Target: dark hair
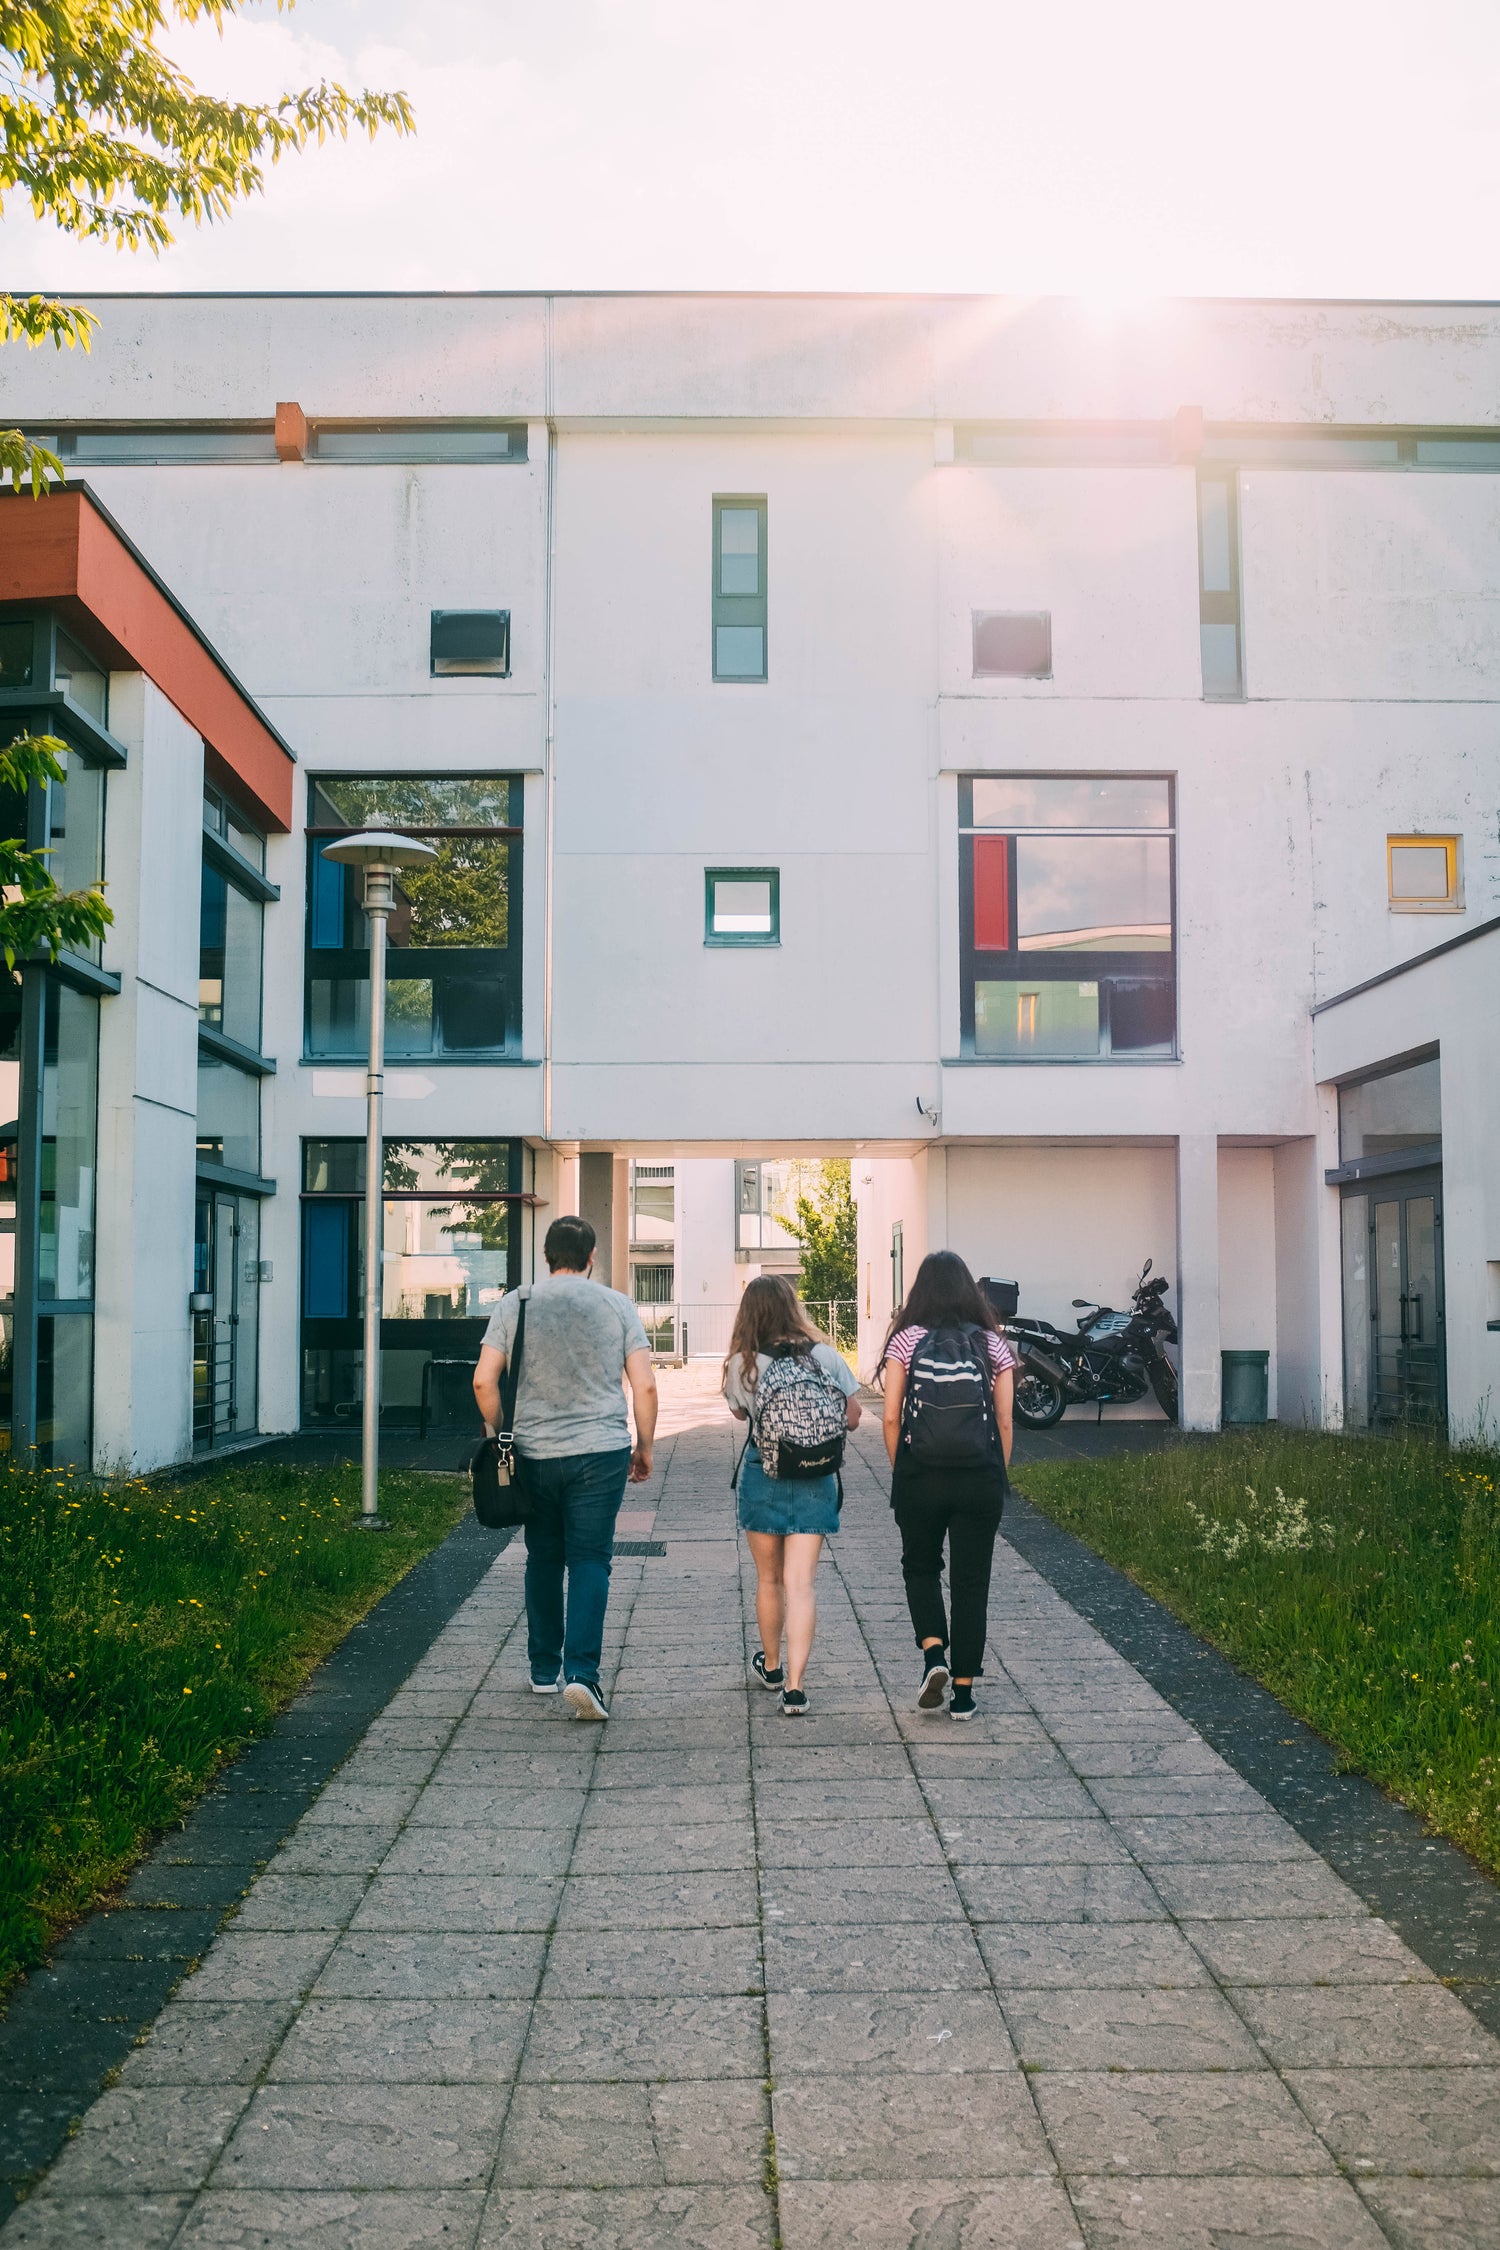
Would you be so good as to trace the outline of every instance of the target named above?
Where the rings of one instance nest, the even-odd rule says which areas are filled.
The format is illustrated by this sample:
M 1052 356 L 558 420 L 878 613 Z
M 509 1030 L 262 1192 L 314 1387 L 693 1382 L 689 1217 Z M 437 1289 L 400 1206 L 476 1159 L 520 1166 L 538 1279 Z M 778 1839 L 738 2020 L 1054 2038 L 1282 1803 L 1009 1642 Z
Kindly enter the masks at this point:
M 808 1347 L 822 1340 L 798 1298 L 789 1278 L 784 1275 L 761 1275 L 749 1281 L 742 1296 L 724 1365 L 722 1381 L 727 1381 L 733 1359 L 739 1356 L 742 1387 L 753 1391 L 757 1378 L 757 1353 L 770 1354 L 779 1344 Z
M 592 1225 L 581 1216 L 565 1215 L 554 1220 L 548 1228 L 544 1241 L 544 1255 L 549 1269 L 583 1273 L 596 1247 L 596 1234 Z
M 922 1260 L 905 1302 L 894 1312 L 878 1364 L 883 1367 L 890 1340 L 900 1329 L 913 1326 L 927 1329 L 973 1325 L 988 1331 L 998 1331 L 999 1322 L 963 1259 L 955 1252 L 944 1250 L 931 1253 Z

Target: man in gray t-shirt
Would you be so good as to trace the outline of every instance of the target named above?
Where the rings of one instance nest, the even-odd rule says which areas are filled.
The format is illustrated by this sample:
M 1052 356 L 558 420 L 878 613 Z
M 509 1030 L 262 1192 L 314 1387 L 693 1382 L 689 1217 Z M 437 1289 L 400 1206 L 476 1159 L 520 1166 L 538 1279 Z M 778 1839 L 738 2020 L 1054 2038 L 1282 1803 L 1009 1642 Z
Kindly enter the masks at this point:
M 531 1683 L 535 1694 L 556 1694 L 561 1665 L 564 1697 L 579 1717 L 600 1720 L 609 1716 L 597 1683 L 615 1522 L 627 1482 L 645 1482 L 651 1474 L 657 1395 L 648 1342 L 635 1307 L 627 1297 L 591 1279 L 595 1234 L 587 1220 L 565 1216 L 553 1222 L 543 1244 L 550 1278 L 504 1297 L 489 1321 L 474 1379 L 475 1398 L 489 1430 L 498 1429 L 502 1411 L 501 1380 L 514 1348 L 523 1296 L 526 1314 L 513 1425 L 526 1505 L 526 1595 Z M 637 1433 L 632 1450 L 623 1386 L 629 1383 Z

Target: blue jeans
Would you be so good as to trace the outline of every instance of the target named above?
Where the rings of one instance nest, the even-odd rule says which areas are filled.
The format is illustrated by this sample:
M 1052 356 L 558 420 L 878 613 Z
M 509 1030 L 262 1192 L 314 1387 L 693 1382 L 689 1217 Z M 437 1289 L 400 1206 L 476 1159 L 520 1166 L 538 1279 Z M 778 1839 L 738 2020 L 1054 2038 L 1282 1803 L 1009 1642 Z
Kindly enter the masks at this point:
M 610 1577 L 615 1520 L 623 1498 L 631 1456 L 628 1448 L 556 1458 L 528 1458 L 523 1472 L 527 1507 L 525 1590 L 530 1671 L 534 1681 L 554 1681 L 561 1663 L 566 1680 L 597 1685 Z

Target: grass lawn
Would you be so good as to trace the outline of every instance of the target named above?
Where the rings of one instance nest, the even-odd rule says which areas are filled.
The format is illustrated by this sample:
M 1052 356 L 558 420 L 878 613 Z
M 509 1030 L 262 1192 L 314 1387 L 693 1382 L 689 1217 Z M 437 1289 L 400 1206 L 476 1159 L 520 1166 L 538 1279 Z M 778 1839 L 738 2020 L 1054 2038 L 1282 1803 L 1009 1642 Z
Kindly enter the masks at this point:
M 448 1532 L 465 1508 L 467 1491 L 458 1481 L 395 1473 L 382 1477 L 382 1510 L 394 1528 L 376 1536 L 353 1528 L 359 1505 L 358 1469 L 306 1470 L 243 1463 L 177 1485 L 126 1480 L 99 1488 L 63 1475 L 0 1472 L 0 1970 L 0 1987 L 41 1956 L 50 1937 L 113 1888 L 151 1838 L 184 1812 L 219 1766 L 256 1734 L 377 1598 Z
M 1269 1428 L 1174 1443 L 1164 1453 L 1027 1468 L 1018 1482 L 1039 1509 L 1090 1544 L 1271 1690 L 1339 1750 L 1342 1763 L 1371 1777 L 1500 1874 L 1500 1456 L 1493 1451 L 1453 1451 L 1427 1438 L 1367 1439 Z

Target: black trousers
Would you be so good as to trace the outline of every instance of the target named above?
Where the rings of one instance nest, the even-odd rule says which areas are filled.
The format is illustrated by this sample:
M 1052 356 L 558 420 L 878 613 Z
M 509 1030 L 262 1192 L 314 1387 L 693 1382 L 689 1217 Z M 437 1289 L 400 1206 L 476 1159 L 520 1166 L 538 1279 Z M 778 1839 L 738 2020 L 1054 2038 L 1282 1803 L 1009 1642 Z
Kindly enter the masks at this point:
M 1004 1474 L 986 1470 L 916 1471 L 898 1465 L 893 1482 L 892 1506 L 902 1539 L 902 1571 L 916 1641 L 937 1638 L 949 1644 L 950 1667 L 956 1677 L 977 1677 L 982 1672 L 992 1560 L 1006 1489 Z M 945 1540 L 948 1552 L 952 1621 L 951 1642 L 941 1580 Z

